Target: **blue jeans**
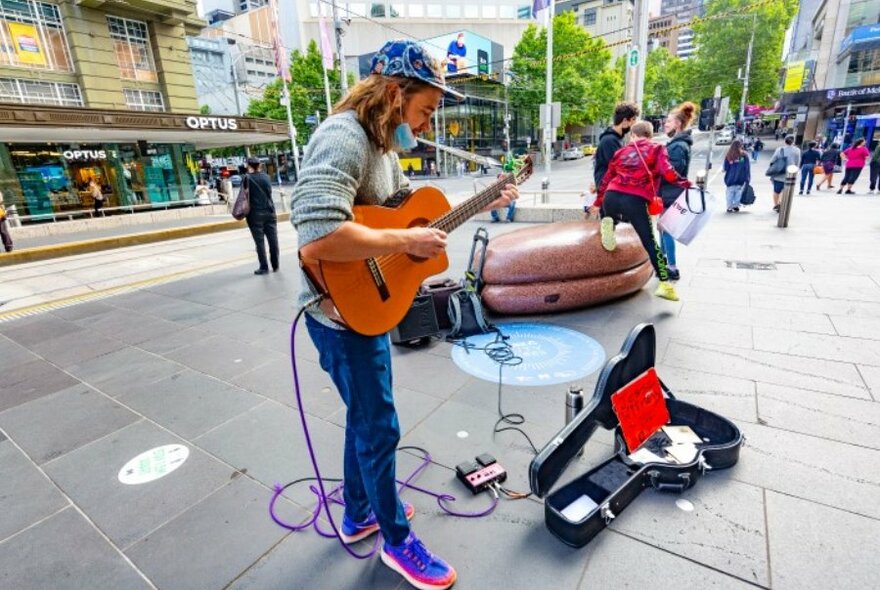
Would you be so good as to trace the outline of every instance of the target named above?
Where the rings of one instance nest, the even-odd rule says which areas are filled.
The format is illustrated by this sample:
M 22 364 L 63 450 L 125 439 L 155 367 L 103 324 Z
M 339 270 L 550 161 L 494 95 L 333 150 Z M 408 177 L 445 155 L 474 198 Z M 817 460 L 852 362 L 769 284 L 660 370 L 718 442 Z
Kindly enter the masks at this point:
M 516 201 L 512 201 L 507 207 L 507 213 L 506 220 L 513 223 L 516 206 Z M 492 221 L 500 221 L 498 213 L 499 209 L 493 209 L 490 213 Z
M 385 540 L 394 545 L 400 545 L 409 534 L 410 528 L 396 488 L 396 451 L 400 438 L 400 429 L 392 393 L 391 359 L 388 335 L 367 337 L 348 330 L 339 330 L 327 327 L 306 315 L 307 330 L 319 353 L 320 366 L 331 376 L 347 408 L 344 453 L 344 482 L 343 495 L 346 515 L 355 522 L 364 522 L 372 509 Z
M 814 165 L 803 165 L 801 169 L 800 192 L 803 194 L 805 182 L 807 185 L 807 191 L 811 191 L 813 185 L 814 177 Z
M 667 266 L 672 267 L 676 267 L 676 243 L 673 237 L 667 233 L 662 231 L 660 232 L 661 244 L 661 249 L 667 260 Z

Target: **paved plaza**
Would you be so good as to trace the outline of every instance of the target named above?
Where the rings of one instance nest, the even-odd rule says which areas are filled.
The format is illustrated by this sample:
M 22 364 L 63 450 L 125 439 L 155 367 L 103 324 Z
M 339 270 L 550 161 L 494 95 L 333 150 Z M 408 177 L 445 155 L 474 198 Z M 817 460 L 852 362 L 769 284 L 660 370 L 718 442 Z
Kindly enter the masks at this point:
M 70 296 L 78 285 L 91 284 L 94 297 L 0 323 L 0 546 L 0 589 L 168 590 L 403 589 L 409 586 L 376 558 L 359 562 L 313 530 L 291 533 L 270 520 L 267 507 L 275 485 L 312 475 L 292 389 L 289 332 L 298 280 L 293 229 L 282 224 L 282 272 L 258 278 L 247 232 L 233 232 L 0 269 L 10 287 L 58 282 L 53 297 Z M 646 491 L 585 548 L 567 548 L 546 530 L 541 500 L 504 501 L 486 518 L 467 519 L 445 516 L 432 498 L 407 489 L 402 496 L 417 507 L 413 526 L 431 549 L 450 561 L 460 573 L 455 588 L 662 589 L 700 588 L 871 589 L 880 577 L 876 543 L 880 533 L 880 197 L 819 195 L 796 198 L 789 229 L 777 229 L 765 178 L 760 178 L 756 205 L 737 215 L 718 211 L 702 237 L 679 251 L 680 303 L 653 298 L 653 284 L 624 300 L 576 312 L 530 318 L 580 331 L 597 340 L 612 357 L 633 325 L 648 321 L 657 326 L 659 375 L 680 398 L 728 416 L 747 437 L 737 466 L 709 474 L 681 496 L 694 504 L 691 512 L 676 507 L 678 496 Z M 465 375 L 451 360 L 451 345 L 439 341 L 421 349 L 394 348 L 394 382 L 404 444 L 429 449 L 434 462 L 414 483 L 456 496 L 456 510 L 482 510 L 490 498 L 471 496 L 454 477 L 453 466 L 487 450 L 507 467 L 509 488 L 527 491 L 531 450 L 516 432 L 491 433 L 497 418 L 496 384 Z M 341 476 L 344 410 L 303 328 L 296 335 L 297 360 L 309 423 L 324 476 Z M 540 448 L 562 427 L 567 384 L 543 387 L 504 387 L 504 411 L 524 414 L 524 428 Z M 189 448 L 189 458 L 175 471 L 151 483 L 124 486 L 117 477 L 125 463 L 149 449 L 176 443 Z M 306 484 L 291 488 L 278 503 L 278 515 L 291 523 L 305 520 L 315 506 Z M 563 479 L 573 478 L 612 454 L 611 433 L 600 430 Z M 451 235 L 449 276 L 463 273 L 476 220 Z M 114 292 L 156 270 L 181 276 Z M 416 452 L 399 452 L 398 475 L 407 475 L 419 464 Z M 492 236 L 524 227 L 516 223 L 487 225 Z M 592 392 L 598 372 L 577 383 Z

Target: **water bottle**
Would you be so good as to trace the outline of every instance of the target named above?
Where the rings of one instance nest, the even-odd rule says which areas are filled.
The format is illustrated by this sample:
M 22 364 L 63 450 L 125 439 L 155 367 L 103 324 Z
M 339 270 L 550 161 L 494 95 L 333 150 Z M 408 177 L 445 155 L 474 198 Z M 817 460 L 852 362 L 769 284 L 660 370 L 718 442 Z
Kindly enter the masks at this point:
M 566 396 L 565 413 L 565 423 L 568 424 L 584 409 L 584 398 L 582 388 L 575 386 L 571 386 L 568 391 Z M 584 450 L 582 448 L 578 451 L 577 456 L 581 456 Z

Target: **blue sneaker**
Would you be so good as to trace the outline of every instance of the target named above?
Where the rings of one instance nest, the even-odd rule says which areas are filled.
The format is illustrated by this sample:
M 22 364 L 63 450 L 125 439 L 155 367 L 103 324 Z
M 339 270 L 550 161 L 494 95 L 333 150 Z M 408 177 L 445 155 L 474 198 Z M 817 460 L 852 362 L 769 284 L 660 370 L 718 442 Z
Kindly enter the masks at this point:
M 340 537 L 345 544 L 352 544 L 364 539 L 379 530 L 379 526 L 375 515 L 372 510 L 366 520 L 361 523 L 355 523 L 349 519 L 347 515 L 344 515 L 340 532 Z M 402 502 L 407 520 L 411 521 L 414 516 L 415 512 L 414 506 L 407 502 Z
M 457 579 L 457 573 L 452 567 L 440 558 L 431 554 L 412 531 L 400 546 L 393 546 L 386 542 L 383 546 L 380 556 L 382 561 L 393 570 L 399 573 L 412 585 L 421 590 L 444 590 L 451 587 Z

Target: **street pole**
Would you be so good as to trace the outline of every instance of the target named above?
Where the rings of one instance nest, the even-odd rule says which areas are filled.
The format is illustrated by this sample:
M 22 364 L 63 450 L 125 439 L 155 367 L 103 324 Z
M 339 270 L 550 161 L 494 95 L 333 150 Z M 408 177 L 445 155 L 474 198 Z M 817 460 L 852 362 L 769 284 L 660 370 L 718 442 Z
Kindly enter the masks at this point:
M 549 182 L 549 176 L 551 172 L 552 144 L 554 138 L 552 114 L 553 48 L 553 18 L 555 11 L 555 0 L 551 0 L 547 8 L 545 17 L 547 36 L 546 67 L 546 87 L 545 91 L 546 113 L 546 118 L 544 132 L 545 165 L 546 181 Z
M 714 95 L 713 104 L 714 116 L 710 126 L 710 135 L 706 161 L 706 171 L 711 170 L 712 164 L 712 153 L 715 141 L 715 134 L 716 120 L 721 100 L 721 86 L 716 84 Z
M 348 93 L 347 71 L 342 37 L 344 33 L 342 26 L 342 22 L 339 20 L 336 0 L 332 0 L 332 13 L 334 25 L 337 53 L 340 64 L 340 85 L 343 98 Z
M 753 23 L 750 40 L 748 46 L 743 88 L 743 92 L 741 101 L 740 120 L 743 126 L 743 132 L 745 132 L 746 103 L 747 99 L 749 85 L 750 69 L 754 39 L 755 37 L 757 12 L 753 16 Z
M 332 112 L 332 103 L 330 90 L 329 83 L 328 73 L 326 65 L 322 56 L 323 81 L 324 83 L 325 96 L 328 118 Z
M 627 54 L 627 66 L 625 76 L 625 100 L 635 103 L 641 108 L 644 92 L 645 61 L 647 56 L 648 20 L 647 2 L 643 0 L 632 0 L 633 6 L 632 18 L 633 28 L 633 34 L 630 49 Z

